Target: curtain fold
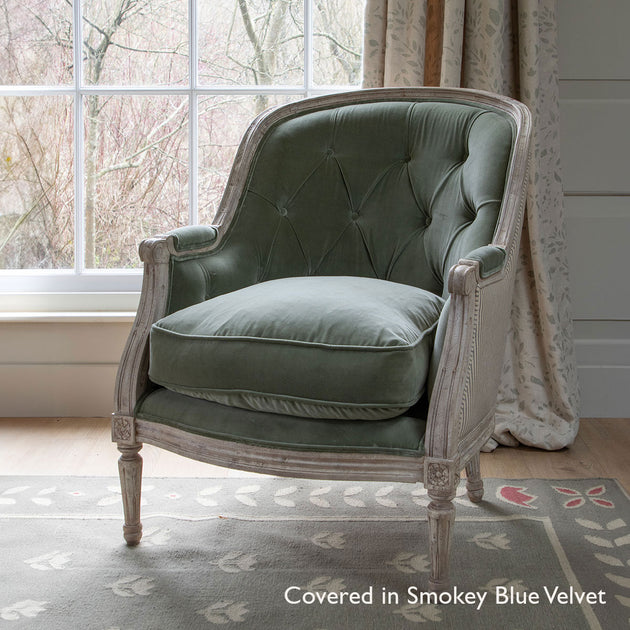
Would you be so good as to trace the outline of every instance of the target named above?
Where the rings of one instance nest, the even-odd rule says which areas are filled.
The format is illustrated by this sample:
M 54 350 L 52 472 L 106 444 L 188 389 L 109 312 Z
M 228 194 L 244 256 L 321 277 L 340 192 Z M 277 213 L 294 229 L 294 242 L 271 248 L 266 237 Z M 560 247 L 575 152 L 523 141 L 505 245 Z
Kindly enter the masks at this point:
M 367 0 L 365 26 L 363 87 L 431 85 L 480 89 L 511 96 L 525 103 L 531 109 L 533 119 L 532 160 L 527 194 L 526 211 L 503 374 L 498 399 L 493 447 L 498 443 L 514 446 L 520 443 L 550 450 L 559 449 L 572 443 L 577 433 L 579 399 L 573 338 L 559 152 L 559 105 L 556 0 Z

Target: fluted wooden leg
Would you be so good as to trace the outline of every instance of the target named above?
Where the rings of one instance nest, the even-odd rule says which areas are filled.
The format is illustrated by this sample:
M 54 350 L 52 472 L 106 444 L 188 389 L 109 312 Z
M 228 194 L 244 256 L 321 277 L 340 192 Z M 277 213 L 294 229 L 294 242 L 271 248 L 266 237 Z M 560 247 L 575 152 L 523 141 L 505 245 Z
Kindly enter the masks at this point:
M 124 515 L 123 535 L 128 545 L 133 546 L 138 544 L 142 536 L 142 525 L 140 519 L 141 486 L 142 478 L 142 457 L 138 454 L 143 444 L 128 445 L 118 444 L 118 449 L 121 453 L 118 464 L 122 495 Z
M 449 565 L 450 551 L 455 515 L 455 508 L 452 502 L 454 495 L 449 498 L 439 497 L 432 497 L 429 490 L 429 495 L 432 500 L 428 507 L 429 532 L 430 538 L 431 571 L 429 582 L 430 591 L 442 591 L 449 587 Z
M 476 503 L 482 500 L 484 492 L 483 479 L 481 478 L 480 465 L 480 455 L 478 452 L 469 462 L 466 468 L 467 482 L 466 480 L 467 493 L 470 501 Z

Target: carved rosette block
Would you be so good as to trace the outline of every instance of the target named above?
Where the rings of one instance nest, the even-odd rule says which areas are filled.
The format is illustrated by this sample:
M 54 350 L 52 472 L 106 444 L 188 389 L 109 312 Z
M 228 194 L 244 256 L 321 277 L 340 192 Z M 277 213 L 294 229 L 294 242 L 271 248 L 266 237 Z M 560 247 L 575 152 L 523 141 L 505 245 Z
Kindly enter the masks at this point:
M 112 440 L 119 443 L 131 444 L 135 444 L 135 427 L 133 418 L 127 417 L 128 416 L 113 415 L 111 428 Z
M 425 463 L 425 486 L 429 492 L 430 496 L 441 497 L 449 499 L 454 497 L 457 484 L 455 465 L 451 460 L 437 460 L 426 458 Z

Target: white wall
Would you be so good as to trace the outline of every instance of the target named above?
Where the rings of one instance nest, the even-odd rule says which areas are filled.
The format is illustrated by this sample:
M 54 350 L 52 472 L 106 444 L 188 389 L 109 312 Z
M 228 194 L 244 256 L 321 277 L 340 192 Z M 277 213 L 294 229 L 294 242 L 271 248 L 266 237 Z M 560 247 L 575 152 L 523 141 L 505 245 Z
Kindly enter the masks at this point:
M 627 262 L 630 237 L 630 58 L 630 38 L 626 35 L 630 21 L 630 3 L 624 0 L 559 0 L 560 46 L 561 143 L 566 216 L 578 369 L 582 398 L 581 416 L 586 417 L 630 417 L 630 279 Z
M 80 416 L 88 417 L 107 416 L 112 414 L 114 382 L 118 362 L 131 326 L 130 316 L 55 316 L 51 321 L 16 316 L 14 321 L 0 323 L 0 417 L 53 417 Z
M 575 332 L 583 417 L 630 417 L 630 280 L 627 274 L 630 233 L 630 40 L 626 33 L 630 21 L 630 3 L 625 0 L 560 0 L 561 115 L 562 151 L 570 269 L 574 304 Z M 74 317 L 46 321 L 26 319 L 10 322 L 0 320 L 0 416 L 106 416 L 111 413 L 116 365 L 130 326 L 130 317 L 108 316 L 95 319 Z

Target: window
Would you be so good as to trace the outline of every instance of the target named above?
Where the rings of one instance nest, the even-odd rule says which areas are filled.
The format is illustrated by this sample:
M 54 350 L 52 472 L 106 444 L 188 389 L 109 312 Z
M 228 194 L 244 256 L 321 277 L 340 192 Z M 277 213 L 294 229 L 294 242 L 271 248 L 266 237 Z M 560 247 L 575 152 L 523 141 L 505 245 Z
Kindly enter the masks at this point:
M 131 291 L 139 289 L 137 245 L 142 238 L 190 223 L 212 223 L 240 137 L 251 120 L 265 108 L 314 94 L 358 87 L 360 80 L 363 0 L 86 0 L 0 0 L 0 284 L 4 291 Z

